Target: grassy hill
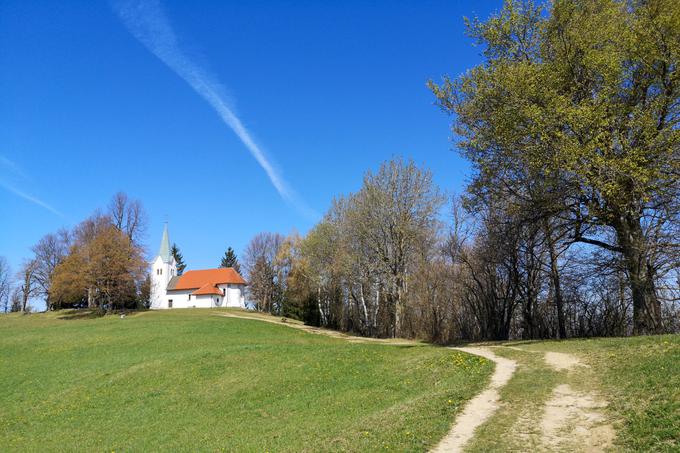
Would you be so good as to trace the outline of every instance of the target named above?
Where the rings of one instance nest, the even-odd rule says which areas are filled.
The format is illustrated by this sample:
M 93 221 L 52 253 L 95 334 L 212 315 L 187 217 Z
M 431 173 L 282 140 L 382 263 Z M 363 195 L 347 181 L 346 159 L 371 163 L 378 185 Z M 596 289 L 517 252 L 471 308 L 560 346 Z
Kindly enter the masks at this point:
M 95 318 L 83 312 L 1 316 L 0 321 L 0 444 L 3 450 L 119 451 L 136 450 L 243 451 L 372 451 L 377 450 L 424 451 L 445 434 L 464 402 L 484 387 L 493 365 L 483 359 L 428 345 L 393 345 L 354 343 L 262 322 L 222 317 L 217 309 L 136 313 L 124 319 L 114 316 Z
M 463 403 L 485 387 L 493 366 L 489 361 L 450 350 L 417 343 L 360 343 L 310 333 L 277 324 L 221 316 L 235 312 L 215 309 L 134 313 L 123 320 L 116 316 L 96 317 L 87 311 L 0 316 L 0 444 L 2 451 L 124 451 L 135 450 L 226 451 L 427 451 L 446 434 Z M 609 401 L 605 414 L 616 430 L 613 451 L 677 451 L 680 445 L 680 336 L 490 343 L 495 353 L 518 361 L 518 371 L 501 391 L 502 408 L 479 430 L 466 450 L 483 452 L 540 447 L 538 426 L 546 403 L 556 385 L 566 382 L 578 391 L 593 392 Z M 545 364 L 543 352 L 564 352 L 578 357 L 586 366 L 557 372 Z M 263 315 L 248 314 L 266 320 L 277 320 Z

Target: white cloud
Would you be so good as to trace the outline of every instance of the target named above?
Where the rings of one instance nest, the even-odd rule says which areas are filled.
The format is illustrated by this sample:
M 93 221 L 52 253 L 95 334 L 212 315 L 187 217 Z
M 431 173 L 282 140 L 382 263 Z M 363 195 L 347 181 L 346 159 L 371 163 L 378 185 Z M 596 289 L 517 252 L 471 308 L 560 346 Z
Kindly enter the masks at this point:
M 290 187 L 234 111 L 223 88 L 217 80 L 189 58 L 179 47 L 177 38 L 169 21 L 157 0 L 132 0 L 113 3 L 113 7 L 131 34 L 153 54 L 190 85 L 192 89 L 210 104 L 226 125 L 232 129 L 266 173 L 272 184 L 283 199 L 292 204 L 300 211 L 311 218 L 317 216 L 297 195 Z

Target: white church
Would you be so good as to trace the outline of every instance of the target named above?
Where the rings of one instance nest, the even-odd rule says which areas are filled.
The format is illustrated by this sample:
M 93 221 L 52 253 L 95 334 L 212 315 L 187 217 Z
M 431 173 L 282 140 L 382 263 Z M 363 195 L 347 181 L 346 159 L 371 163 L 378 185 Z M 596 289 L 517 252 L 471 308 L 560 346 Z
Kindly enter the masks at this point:
M 181 276 L 177 274 L 176 261 L 170 250 L 170 245 L 167 224 L 165 224 L 158 256 L 151 262 L 151 284 L 150 309 L 195 308 L 234 307 L 245 308 L 245 297 L 244 293 L 246 282 L 233 268 L 223 268 L 185 271 Z

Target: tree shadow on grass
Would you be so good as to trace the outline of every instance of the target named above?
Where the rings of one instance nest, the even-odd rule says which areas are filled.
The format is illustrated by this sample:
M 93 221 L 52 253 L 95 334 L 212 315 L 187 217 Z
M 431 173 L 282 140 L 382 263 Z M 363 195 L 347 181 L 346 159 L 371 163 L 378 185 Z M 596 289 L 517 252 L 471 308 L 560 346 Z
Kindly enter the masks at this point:
M 105 315 L 100 310 L 94 309 L 76 309 L 74 310 L 66 310 L 57 317 L 57 319 L 62 320 L 71 320 L 94 319 L 99 318 Z
M 71 309 L 69 310 L 65 310 L 56 318 L 60 320 L 77 320 L 94 319 L 108 316 L 121 317 L 125 318 L 129 317 L 133 317 L 139 314 L 148 311 L 146 310 L 116 310 L 110 313 L 97 309 Z

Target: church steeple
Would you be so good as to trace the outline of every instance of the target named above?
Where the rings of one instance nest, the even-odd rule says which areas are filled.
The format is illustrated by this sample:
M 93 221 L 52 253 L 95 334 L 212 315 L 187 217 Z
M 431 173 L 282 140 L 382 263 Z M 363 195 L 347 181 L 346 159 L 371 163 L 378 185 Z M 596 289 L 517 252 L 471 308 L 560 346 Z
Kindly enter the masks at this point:
M 164 228 L 162 237 L 160 245 L 159 255 L 164 263 L 169 263 L 171 260 L 170 247 L 168 231 L 168 225 L 166 221 Z

